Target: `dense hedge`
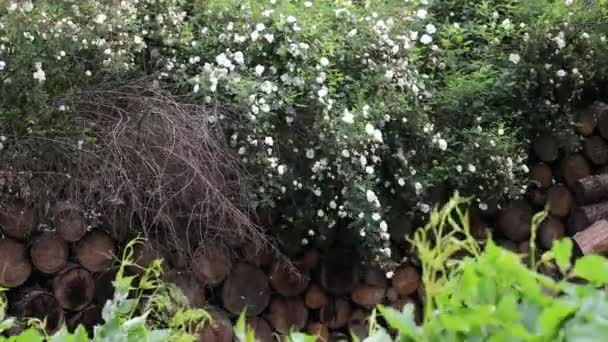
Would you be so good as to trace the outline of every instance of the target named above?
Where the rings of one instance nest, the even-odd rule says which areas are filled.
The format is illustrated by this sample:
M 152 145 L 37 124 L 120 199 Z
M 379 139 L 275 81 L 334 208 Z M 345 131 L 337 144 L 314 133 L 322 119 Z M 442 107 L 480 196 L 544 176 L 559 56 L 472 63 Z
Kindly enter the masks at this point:
M 79 113 L 64 100 L 68 95 L 110 81 L 124 82 L 154 74 L 153 87 L 164 87 L 198 101 L 226 105 L 236 115 L 211 117 L 208 125 L 222 125 L 230 143 L 250 171 L 256 188 L 251 201 L 261 208 L 271 208 L 281 214 L 274 227 L 292 243 L 307 245 L 328 229 L 347 227 L 363 246 L 362 250 L 384 260 L 390 254 L 388 224 L 395 215 L 427 213 L 432 205 L 427 190 L 446 181 L 461 193 L 478 195 L 481 209 L 487 200 L 518 196 L 525 188 L 527 141 L 540 131 L 556 130 L 567 139 L 573 107 L 585 92 L 591 93 L 608 72 L 606 33 L 607 1 L 519 1 L 515 0 L 463 1 L 204 1 L 161 0 L 155 1 L 7 1 L 0 9 L 0 119 L 3 144 L 9 146 L 28 134 L 73 136 L 74 144 L 95 144 L 73 118 Z

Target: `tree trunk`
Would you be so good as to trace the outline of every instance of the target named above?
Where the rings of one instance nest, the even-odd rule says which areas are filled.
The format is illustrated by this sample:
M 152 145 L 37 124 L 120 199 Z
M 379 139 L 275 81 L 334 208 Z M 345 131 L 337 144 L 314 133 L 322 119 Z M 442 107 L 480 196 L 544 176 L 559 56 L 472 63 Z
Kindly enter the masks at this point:
M 270 282 L 273 288 L 280 294 L 286 297 L 296 296 L 304 292 L 308 286 L 310 281 L 308 269 L 293 269 L 288 265 L 281 261 L 276 261 L 273 265 L 270 272 Z
M 43 273 L 52 274 L 61 270 L 66 266 L 69 253 L 68 246 L 64 240 L 54 232 L 46 232 L 33 239 L 30 249 L 30 256 L 33 266 Z
M 13 203 L 5 209 L 0 211 L 0 227 L 2 227 L 2 231 L 9 237 L 20 240 L 24 240 L 30 235 L 34 228 L 35 222 L 35 216 L 32 208 L 22 201 L 18 201 Z
M 553 174 L 550 166 L 545 163 L 541 162 L 533 166 L 530 170 L 529 177 L 531 182 L 539 188 L 544 189 L 548 188 L 552 185 L 553 181 Z
M 316 284 L 312 284 L 307 290 L 304 298 L 305 304 L 308 308 L 315 310 L 320 308 L 327 304 L 328 298 L 326 294 L 322 288 Z
M 586 155 L 592 163 L 598 166 L 604 165 L 608 163 L 608 145 L 602 137 L 596 135 L 586 138 L 583 144 L 584 150 Z
M 8 288 L 13 288 L 22 285 L 30 276 L 32 269 L 30 262 L 28 261 L 27 252 L 24 246 L 20 243 L 12 239 L 4 238 L 6 239 L 0 239 L 0 286 Z
M 95 283 L 90 273 L 83 268 L 76 266 L 69 266 L 54 277 L 53 282 L 53 292 L 59 303 L 65 309 L 73 311 L 79 311 L 83 309 L 92 302 L 95 292 Z
M 608 198 L 608 174 L 601 174 L 597 175 L 589 176 L 581 179 L 576 182 L 573 189 L 576 199 L 579 204 L 589 204 L 596 203 L 607 198 Z
M 319 316 L 321 321 L 327 324 L 330 329 L 339 329 L 345 326 L 348 322 L 350 315 L 351 311 L 351 307 L 348 301 L 340 298 L 334 298 L 329 301 L 327 305 L 326 305 L 320 309 Z
M 202 282 L 205 286 L 215 286 L 220 284 L 229 274 L 232 268 L 232 260 L 228 248 L 222 243 L 206 243 L 206 244 L 199 246 L 192 257 L 192 270 L 197 279 Z
M 568 232 L 572 235 L 588 227 L 593 223 L 600 220 L 604 219 L 608 219 L 608 202 L 604 202 L 595 204 L 576 208 L 570 218 L 568 226 Z
M 319 322 L 315 322 L 308 324 L 308 325 L 306 329 L 308 333 L 309 334 L 316 337 L 316 341 L 314 342 L 329 342 L 329 331 L 328 326 L 324 324 Z
M 322 286 L 330 293 L 337 296 L 348 295 L 359 281 L 360 273 L 358 266 L 358 259 L 352 250 L 344 248 L 332 248 L 325 257 L 320 270 L 320 281 Z
M 568 187 L 573 187 L 578 180 L 588 176 L 591 174 L 591 169 L 585 157 L 580 154 L 573 154 L 563 160 L 561 164 L 561 171 L 564 181 Z
M 562 222 L 558 219 L 550 216 L 543 222 L 539 228 L 538 238 L 541 246 L 542 247 L 547 250 L 551 249 L 553 242 L 562 238 L 565 236 L 565 227 Z
M 172 283 L 180 289 L 188 299 L 191 306 L 195 308 L 203 308 L 206 303 L 206 294 L 204 286 L 198 281 L 192 272 L 188 271 L 181 271 L 173 270 L 166 274 L 166 281 Z
M 75 250 L 76 257 L 82 266 L 91 272 L 101 272 L 107 270 L 112 265 L 113 257 L 116 252 L 114 242 L 110 236 L 105 232 L 101 230 L 94 230 L 89 233 L 77 243 Z
M 523 241 L 529 238 L 531 231 L 532 210 L 528 206 L 521 203 L 515 203 L 510 206 L 502 210 L 499 214 L 497 223 L 498 227 L 504 236 L 515 242 Z
M 268 305 L 270 298 L 270 288 L 268 282 L 268 276 L 260 269 L 245 263 L 241 263 L 236 266 L 223 284 L 222 295 L 223 307 L 233 314 L 238 315 L 246 308 L 248 315 L 255 316 L 263 312 Z
M 58 202 L 53 209 L 53 222 L 58 233 L 63 239 L 69 242 L 75 242 L 84 237 L 87 231 L 87 226 L 85 222 L 83 213 L 80 207 L 77 206 L 68 202 Z
M 415 292 L 420 285 L 421 279 L 420 275 L 417 269 L 411 266 L 407 265 L 398 269 L 395 273 L 392 279 L 392 286 L 395 290 L 400 296 L 408 296 Z
M 594 223 L 589 227 L 583 230 L 578 232 L 574 235 L 573 239 L 577 244 L 584 255 L 593 254 L 608 255 L 608 221 L 604 220 L 601 220 Z
M 559 148 L 557 140 L 553 136 L 549 135 L 542 135 L 534 139 L 532 146 L 535 154 L 539 160 L 550 163 L 556 160 L 558 156 L 558 152 Z
M 357 285 L 351 293 L 351 298 L 353 302 L 363 307 L 371 309 L 377 305 L 382 303 L 384 299 L 386 291 L 385 287 L 381 287 L 366 285 Z
M 567 217 L 574 205 L 574 200 L 572 195 L 566 186 L 562 184 L 556 184 L 549 189 L 547 195 L 547 200 L 550 214 L 557 217 Z
M 24 290 L 25 295 L 15 302 L 15 311 L 20 318 L 37 318 L 41 320 L 46 319 L 46 329 L 48 334 L 51 335 L 58 331 L 62 326 L 64 322 L 64 313 L 56 298 L 50 292 L 34 289 L 36 290 Z
M 287 334 L 293 329 L 299 331 L 305 327 L 308 317 L 308 311 L 300 298 L 294 297 L 290 298 L 276 297 L 272 299 L 270 306 L 268 319 L 269 321 L 276 331 L 282 334 Z

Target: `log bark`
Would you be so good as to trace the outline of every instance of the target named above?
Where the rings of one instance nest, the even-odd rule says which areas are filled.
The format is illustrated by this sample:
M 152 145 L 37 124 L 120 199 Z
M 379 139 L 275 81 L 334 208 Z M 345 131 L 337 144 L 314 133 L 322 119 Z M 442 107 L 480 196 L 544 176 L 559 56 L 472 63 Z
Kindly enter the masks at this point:
M 579 207 L 575 209 L 570 217 L 568 225 L 568 231 L 571 236 L 578 232 L 588 227 L 595 222 L 604 219 L 608 220 L 608 202 L 602 202 L 596 204 L 585 206 Z
M 35 222 L 35 217 L 33 209 L 22 201 L 18 201 L 13 203 L 5 209 L 0 211 L 0 226 L 6 236 L 19 240 L 24 240 L 30 235 L 34 228 Z
M 257 317 L 252 317 L 248 319 L 247 323 L 255 333 L 255 338 L 256 342 L 276 342 L 273 336 L 273 332 L 270 326 L 264 319 Z
M 340 298 L 334 298 L 328 302 L 328 304 L 321 308 L 319 314 L 320 320 L 325 323 L 331 329 L 339 329 L 347 325 L 351 312 L 351 306 L 348 301 Z
M 199 329 L 198 334 L 198 342 L 232 342 L 234 337 L 232 324 L 227 315 L 224 311 L 218 308 L 211 307 L 206 309 L 206 310 L 210 315 L 212 319 Z
M 562 222 L 558 219 L 550 216 L 543 222 L 539 228 L 538 238 L 540 243 L 541 247 L 547 250 L 551 249 L 553 242 L 560 239 L 564 237 L 566 229 Z
M 552 185 L 553 181 L 553 174 L 550 166 L 545 163 L 541 162 L 534 165 L 530 170 L 529 177 L 531 182 L 539 188 L 544 189 L 548 188 Z
M 351 249 L 338 247 L 329 251 L 321 265 L 320 274 L 320 281 L 322 286 L 330 293 L 337 296 L 345 295 L 349 294 L 358 282 L 360 277 L 360 271 L 358 265 L 358 258 Z
M 588 176 L 577 181 L 573 188 L 574 193 L 577 203 L 582 204 L 589 204 L 596 203 L 608 198 L 608 174 L 600 174 L 598 175 Z
M 295 269 L 281 261 L 276 261 L 273 265 L 270 272 L 270 282 L 273 288 L 281 295 L 287 297 L 297 296 L 305 291 L 310 281 L 308 269 Z
M 65 241 L 57 234 L 53 232 L 46 232 L 34 238 L 30 247 L 30 256 L 33 266 L 40 271 L 47 274 L 52 274 L 61 270 L 66 266 L 69 253 L 68 247 Z
M 549 135 L 542 135 L 536 138 L 535 138 L 532 144 L 533 151 L 539 160 L 550 163 L 556 160 L 558 156 L 559 147 L 557 140 L 553 136 Z
M 69 202 L 58 202 L 53 209 L 53 222 L 58 233 L 63 239 L 69 242 L 75 242 L 84 237 L 87 231 L 87 226 L 81 208 Z
M 392 279 L 392 286 L 395 290 L 400 296 L 408 296 L 415 292 L 420 285 L 421 279 L 420 275 L 417 269 L 411 266 L 407 265 L 398 269 L 395 273 Z
M 33 268 L 28 260 L 26 248 L 20 243 L 12 239 L 6 238 L 0 240 L 0 286 L 8 288 L 13 288 L 22 285 L 29 277 Z
M 262 313 L 269 303 L 270 299 L 270 289 L 267 275 L 260 269 L 245 263 L 241 263 L 236 266 L 223 284 L 222 295 L 223 307 L 233 314 L 238 315 L 246 308 L 247 314 L 254 316 Z
M 604 138 L 608 139 L 608 105 L 602 102 L 594 103 L 597 121 L 597 127 L 600 134 Z
M 574 199 L 571 193 L 565 185 L 561 184 L 556 184 L 549 189 L 547 195 L 547 200 L 550 214 L 557 217 L 567 217 L 574 205 Z
M 585 139 L 583 145 L 584 151 L 589 160 L 595 165 L 599 166 L 604 165 L 608 163 L 608 144 L 602 137 L 594 135 Z
M 320 322 L 314 322 L 307 325 L 306 331 L 311 335 L 316 337 L 316 341 L 314 342 L 329 342 L 329 329 L 326 324 L 324 324 Z
M 206 303 L 206 294 L 204 286 L 198 281 L 192 272 L 188 271 L 182 271 L 174 270 L 167 273 L 166 278 L 165 276 L 166 281 L 172 283 L 180 289 L 188 299 L 191 306 L 197 308 L 203 308 Z
M 255 244 L 250 243 L 243 246 L 243 253 L 246 261 L 251 264 L 258 267 L 266 267 L 272 263 L 273 255 L 272 247 L 268 244 L 265 244 L 258 248 Z
M 584 255 L 594 254 L 607 255 L 608 253 L 608 220 L 601 220 L 594 223 L 589 227 L 575 234 L 573 239 L 577 244 Z
M 208 243 L 198 247 L 192 258 L 192 270 L 197 279 L 206 286 L 215 286 L 220 284 L 229 274 L 232 268 L 232 261 L 230 253 L 228 249 L 224 244 L 218 243 Z
M 386 291 L 386 287 L 381 287 L 366 285 L 357 285 L 351 293 L 351 298 L 353 302 L 363 307 L 370 309 L 383 302 L 385 297 Z
M 356 335 L 361 341 L 368 337 L 369 329 L 369 322 L 368 324 L 369 313 L 365 311 L 360 309 L 355 309 L 351 314 L 349 318 L 348 325 L 348 329 L 350 333 Z
M 327 295 L 323 289 L 319 286 L 313 283 L 307 290 L 304 298 L 305 304 L 308 308 L 313 309 L 318 309 L 322 307 L 327 304 L 328 300 L 329 300 Z
M 585 157 L 580 154 L 572 154 L 563 160 L 561 164 L 561 171 L 564 181 L 568 187 L 573 187 L 578 180 L 588 176 L 591 174 L 591 169 L 589 164 Z
M 113 257 L 116 254 L 114 242 L 110 236 L 106 232 L 99 230 L 94 230 L 89 233 L 76 244 L 75 251 L 76 257 L 82 266 L 91 272 L 101 272 L 107 270 L 112 265 Z
M 62 326 L 64 322 L 64 313 L 56 298 L 51 293 L 41 290 L 36 289 L 32 290 L 24 290 L 25 295 L 16 302 L 15 307 L 15 311 L 20 318 L 37 318 L 41 320 L 46 319 L 46 325 L 47 333 L 51 335 L 58 331 Z
M 514 202 L 499 212 L 497 223 L 498 227 L 504 236 L 515 242 L 519 242 L 529 238 L 531 231 L 532 209 L 527 204 L 520 202 Z
M 95 292 L 95 283 L 91 275 L 86 269 L 76 266 L 68 266 L 68 267 L 55 276 L 53 280 L 53 292 L 59 303 L 65 309 L 73 311 L 79 311 L 85 308 L 92 302 Z
M 83 325 L 91 334 L 95 326 L 103 323 L 102 314 L 102 307 L 97 305 L 90 305 L 78 312 L 77 312 L 69 317 L 66 322 L 67 327 L 70 331 L 74 331 L 79 325 Z
M 308 311 L 300 298 L 294 297 L 290 298 L 278 297 L 274 297 L 271 302 L 269 311 L 268 320 L 276 331 L 282 334 L 286 334 L 293 329 L 300 330 L 304 328 L 308 319 Z

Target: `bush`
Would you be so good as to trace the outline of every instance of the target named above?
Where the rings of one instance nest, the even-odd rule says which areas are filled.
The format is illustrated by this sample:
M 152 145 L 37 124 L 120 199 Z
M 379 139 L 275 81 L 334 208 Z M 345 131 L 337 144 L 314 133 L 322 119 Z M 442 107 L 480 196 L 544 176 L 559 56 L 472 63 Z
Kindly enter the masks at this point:
M 254 177 L 256 192 L 252 202 L 260 208 L 269 208 L 281 214 L 279 221 L 272 223 L 280 234 L 290 235 L 291 242 L 305 245 L 323 236 L 323 231 L 347 227 L 365 254 L 383 262 L 390 256 L 388 224 L 395 215 L 426 215 L 433 205 L 428 189 L 446 182 L 461 193 L 478 196 L 480 208 L 485 208 L 485 201 L 516 197 L 525 190 L 527 141 L 540 131 L 555 130 L 566 139 L 571 127 L 571 112 L 583 94 L 596 94 L 595 85 L 607 76 L 606 18 L 608 3 L 603 0 L 588 4 L 578 1 L 518 1 L 514 0 L 460 1 L 223 1 L 189 2 L 177 0 L 159 0 L 140 2 L 122 2 L 117 11 L 112 1 L 10 3 L 2 17 L 2 85 L 0 116 L 6 133 L 10 126 L 46 135 L 80 130 L 71 124 L 70 106 L 58 100 L 74 90 L 109 80 L 126 80 L 146 74 L 155 74 L 156 85 L 207 103 L 227 105 L 236 115 L 211 117 L 209 124 L 222 126 L 230 143 Z

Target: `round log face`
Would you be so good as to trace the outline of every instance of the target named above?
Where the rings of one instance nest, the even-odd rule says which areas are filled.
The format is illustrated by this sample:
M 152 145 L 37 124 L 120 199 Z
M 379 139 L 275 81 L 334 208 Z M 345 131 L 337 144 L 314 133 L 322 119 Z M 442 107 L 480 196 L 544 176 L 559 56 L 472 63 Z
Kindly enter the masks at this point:
M 599 166 L 604 165 L 608 163 L 608 144 L 604 139 L 599 136 L 592 136 L 585 139 L 583 146 L 586 155 L 592 163 Z
M 557 217 L 563 217 L 567 216 L 570 212 L 574 205 L 574 199 L 571 193 L 565 185 L 561 184 L 557 184 L 552 187 L 548 190 L 547 197 L 548 204 L 549 208 L 549 212 L 553 215 Z
M 322 307 L 327 304 L 328 298 L 326 294 L 322 288 L 316 284 L 312 284 L 306 291 L 304 301 L 305 299 L 305 304 L 308 308 L 313 309 L 318 309 Z
M 529 177 L 532 183 L 533 183 L 538 187 L 542 189 L 548 188 L 552 185 L 553 179 L 553 174 L 551 169 L 549 165 L 541 162 L 533 166 L 530 170 Z
M 5 209 L 0 211 L 0 226 L 6 235 L 6 236 L 20 240 L 26 239 L 34 229 L 35 223 L 35 216 L 31 207 L 20 201 L 14 203 Z
M 34 290 L 28 293 L 17 304 L 17 310 L 20 317 L 25 318 L 37 318 L 41 320 L 46 319 L 46 325 L 47 333 L 51 335 L 58 331 L 62 326 L 64 322 L 64 314 L 62 309 L 55 297 L 52 294 L 45 291 Z
M 227 315 L 223 310 L 215 308 L 208 308 L 207 311 L 211 315 L 212 321 L 205 324 L 198 332 L 198 342 L 233 342 L 233 326 Z
M 548 250 L 551 249 L 553 242 L 560 239 L 565 236 L 565 227 L 562 222 L 558 219 L 553 217 L 548 217 L 542 224 L 539 228 L 539 232 L 538 236 L 540 244 L 543 248 Z
M 79 267 L 72 267 L 58 274 L 53 280 L 53 291 L 55 296 L 62 307 L 68 310 L 77 311 L 81 310 L 90 304 L 93 299 L 95 292 L 95 284 L 91 275 L 87 270 Z
M 543 135 L 534 139 L 532 146 L 535 154 L 538 158 L 540 160 L 544 162 L 552 162 L 556 160 L 558 156 L 559 147 L 557 142 L 555 138 L 549 135 Z
M 192 272 L 170 271 L 165 278 L 166 281 L 172 283 L 180 289 L 188 299 L 191 306 L 201 308 L 206 304 L 206 294 L 204 286 L 200 284 L 200 283 L 193 274 Z
M 76 247 L 76 257 L 81 265 L 88 270 L 92 272 L 101 272 L 107 270 L 112 264 L 113 258 L 116 252 L 114 242 L 110 236 L 106 232 L 99 230 L 94 230 L 89 233 L 82 239 L 78 243 Z
M 12 288 L 20 286 L 29 278 L 32 268 L 27 256 L 27 252 L 24 246 L 20 243 L 12 239 L 0 239 L 0 286 L 8 288 Z
M 293 269 L 284 263 L 279 261 L 273 264 L 270 274 L 270 282 L 272 286 L 276 291 L 278 293 L 286 297 L 290 297 L 298 295 L 304 292 L 308 286 L 310 280 L 309 275 L 306 269 Z
M 270 288 L 268 282 L 268 277 L 264 272 L 259 269 L 244 263 L 241 263 L 236 266 L 223 284 L 222 293 L 223 304 L 225 309 L 238 316 L 244 309 L 247 309 L 247 314 L 256 316 L 261 313 L 268 305 L 270 298 Z
M 292 329 L 299 330 L 305 327 L 308 317 L 308 312 L 302 300 L 296 297 L 290 298 L 276 297 L 271 300 L 268 318 L 269 321 L 276 331 L 282 334 L 288 334 Z
M 531 233 L 531 225 L 532 213 L 530 208 L 519 205 L 515 205 L 504 209 L 500 213 L 498 219 L 498 227 L 505 237 L 515 242 L 519 242 L 528 239 Z
M 55 233 L 47 232 L 35 238 L 32 243 L 30 249 L 30 257 L 33 265 L 40 271 L 47 274 L 53 274 L 63 269 L 66 265 L 68 257 L 68 247 L 65 241 Z
M 578 180 L 588 176 L 591 174 L 591 168 L 588 162 L 585 157 L 580 154 L 573 154 L 562 161 L 561 168 L 562 174 L 564 181 L 568 187 L 572 188 Z
M 276 340 L 274 339 L 272 330 L 270 326 L 264 319 L 256 317 L 252 317 L 247 320 L 248 324 L 255 333 L 256 342 L 275 342 Z
M 352 290 L 351 297 L 352 301 L 357 304 L 366 308 L 372 308 L 379 304 L 383 302 L 385 295 L 386 291 L 384 287 L 380 287 L 365 285 L 359 285 Z
M 220 284 L 229 274 L 232 268 L 232 262 L 229 251 L 225 245 L 221 244 L 206 244 L 205 246 L 201 246 L 197 249 L 192 258 L 192 271 L 199 281 L 208 286 L 214 286 Z
M 53 222 L 58 233 L 63 239 L 69 242 L 75 242 L 84 237 L 87 231 L 87 226 L 81 209 L 76 205 L 66 202 L 60 202 L 55 205 L 53 211 L 54 215 Z
M 413 266 L 406 265 L 396 271 L 392 279 L 392 286 L 395 290 L 400 296 L 408 296 L 414 293 L 420 285 L 421 278 L 419 272 Z
M 348 301 L 340 298 L 332 300 L 326 305 L 322 307 L 319 313 L 321 321 L 327 324 L 330 329 L 339 329 L 343 327 L 347 324 L 350 317 L 351 311 L 351 306 Z

